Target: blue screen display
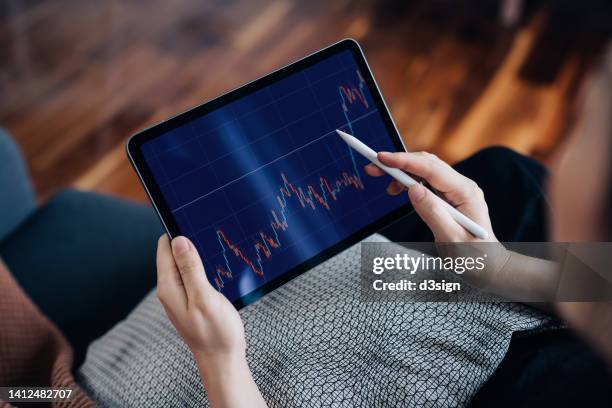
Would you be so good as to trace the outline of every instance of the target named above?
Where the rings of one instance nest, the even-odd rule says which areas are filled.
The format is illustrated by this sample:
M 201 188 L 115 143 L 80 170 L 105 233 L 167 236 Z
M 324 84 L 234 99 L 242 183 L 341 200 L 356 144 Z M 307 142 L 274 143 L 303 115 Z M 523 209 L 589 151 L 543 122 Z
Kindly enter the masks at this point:
M 363 171 L 366 160 L 348 147 L 336 133 L 336 129 L 344 130 L 379 151 L 396 151 L 395 147 L 359 69 L 350 51 L 343 51 L 255 92 L 241 98 L 143 144 L 142 153 L 182 234 L 190 238 L 198 248 L 210 282 L 231 301 L 249 293 L 406 203 L 405 195 L 391 197 L 384 192 L 390 179 L 367 177 Z

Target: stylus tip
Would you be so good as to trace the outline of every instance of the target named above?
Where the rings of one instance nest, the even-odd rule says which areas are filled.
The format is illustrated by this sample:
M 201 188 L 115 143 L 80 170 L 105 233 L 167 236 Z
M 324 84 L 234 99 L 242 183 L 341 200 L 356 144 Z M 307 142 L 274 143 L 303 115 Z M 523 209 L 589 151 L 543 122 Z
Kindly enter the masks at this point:
M 351 138 L 351 136 L 349 134 L 340 130 L 336 129 L 336 133 L 345 141 L 349 141 L 347 140 Z

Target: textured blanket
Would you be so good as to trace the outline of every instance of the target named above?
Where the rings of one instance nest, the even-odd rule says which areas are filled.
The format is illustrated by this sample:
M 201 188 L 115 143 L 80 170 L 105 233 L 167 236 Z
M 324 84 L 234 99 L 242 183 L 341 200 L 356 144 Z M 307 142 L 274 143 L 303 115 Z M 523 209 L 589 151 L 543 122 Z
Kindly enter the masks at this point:
M 7 387 L 29 387 L 40 386 L 68 388 L 73 389 L 73 397 L 67 401 L 56 402 L 47 405 L 64 406 L 92 407 L 96 405 L 87 396 L 76 383 L 71 372 L 72 364 L 72 351 L 68 343 L 59 331 L 38 309 L 24 292 L 0 259 L 0 386 Z M 7 402 L 0 400 L 0 407 L 11 406 Z

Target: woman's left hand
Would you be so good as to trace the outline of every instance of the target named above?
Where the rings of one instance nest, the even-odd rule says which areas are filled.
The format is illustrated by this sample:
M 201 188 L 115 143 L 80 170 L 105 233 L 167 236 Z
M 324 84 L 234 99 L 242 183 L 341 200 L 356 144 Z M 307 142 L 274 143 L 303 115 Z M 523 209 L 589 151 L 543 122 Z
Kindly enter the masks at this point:
M 243 323 L 237 311 L 229 301 L 209 283 L 200 257 L 196 248 L 187 238 L 180 236 L 171 241 L 164 234 L 158 241 L 157 262 L 158 279 L 157 294 L 169 318 L 193 353 L 197 365 L 210 402 L 212 407 L 262 407 L 266 405 L 253 379 L 246 360 L 246 346 Z
M 181 236 L 175 238 L 171 244 L 166 234 L 158 241 L 157 263 L 158 279 L 157 294 L 167 313 L 169 318 L 195 356 L 202 356 L 208 359 L 244 357 L 246 348 L 243 325 L 239 314 L 232 304 L 209 283 L 197 250 L 190 240 Z

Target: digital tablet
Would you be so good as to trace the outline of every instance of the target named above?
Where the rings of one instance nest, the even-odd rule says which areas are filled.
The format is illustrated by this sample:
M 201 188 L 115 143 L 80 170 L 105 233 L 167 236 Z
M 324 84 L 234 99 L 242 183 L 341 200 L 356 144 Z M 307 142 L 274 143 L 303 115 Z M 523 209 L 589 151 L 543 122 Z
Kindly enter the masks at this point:
M 365 159 L 351 150 L 334 131 L 340 129 L 350 133 L 378 151 L 404 151 L 403 144 L 359 45 L 348 38 L 239 88 L 132 136 L 127 144 L 128 155 L 170 237 L 184 235 L 192 240 L 202 258 L 209 281 L 238 308 L 251 303 L 270 291 L 366 237 L 398 218 L 409 209 L 406 195 L 390 196 L 385 191 L 390 179 L 369 177 L 364 174 Z

